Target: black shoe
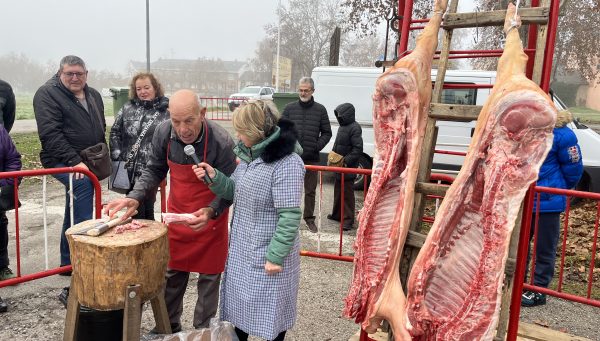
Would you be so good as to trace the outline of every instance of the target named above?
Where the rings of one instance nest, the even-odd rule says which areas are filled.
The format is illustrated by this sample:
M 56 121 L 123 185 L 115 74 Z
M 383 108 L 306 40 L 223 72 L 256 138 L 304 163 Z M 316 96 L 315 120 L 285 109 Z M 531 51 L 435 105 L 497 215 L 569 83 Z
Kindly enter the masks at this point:
M 66 309 L 67 307 L 67 305 L 69 293 L 69 287 L 64 287 L 61 292 L 58 296 L 58 300 L 63 304 Z
M 339 223 L 340 219 L 341 218 L 336 217 L 332 214 L 328 214 L 327 217 L 327 219 L 335 221 L 338 221 Z
M 317 226 L 314 221 L 306 221 L 307 226 L 309 230 L 313 233 L 319 232 Z
M 2 313 L 7 312 L 8 308 L 8 304 L 0 297 L 0 313 Z
M 344 223 L 342 228 L 343 228 L 344 231 L 349 231 L 353 229 L 353 223 Z
M 534 292 L 530 291 L 525 291 L 522 295 L 521 305 L 525 307 L 531 307 L 541 305 L 545 305 L 546 303 L 546 295 L 544 294 Z
M 171 325 L 171 329 L 172 333 L 177 333 L 183 330 L 180 323 L 172 323 Z M 156 335 L 161 335 L 158 331 L 156 326 L 148 333 Z

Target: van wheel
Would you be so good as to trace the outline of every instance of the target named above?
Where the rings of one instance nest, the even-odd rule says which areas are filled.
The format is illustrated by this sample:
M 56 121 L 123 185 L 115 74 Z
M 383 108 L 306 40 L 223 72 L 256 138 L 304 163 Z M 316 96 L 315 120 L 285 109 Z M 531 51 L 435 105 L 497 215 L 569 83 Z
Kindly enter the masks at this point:
M 364 190 L 365 188 L 364 182 L 366 179 L 367 183 L 367 190 L 370 184 L 370 177 L 362 174 L 358 174 L 355 179 L 354 182 L 353 186 L 354 190 Z M 362 155 L 358 160 L 358 164 L 356 168 L 363 169 L 371 169 L 372 167 L 372 163 L 371 159 L 367 156 L 366 155 Z

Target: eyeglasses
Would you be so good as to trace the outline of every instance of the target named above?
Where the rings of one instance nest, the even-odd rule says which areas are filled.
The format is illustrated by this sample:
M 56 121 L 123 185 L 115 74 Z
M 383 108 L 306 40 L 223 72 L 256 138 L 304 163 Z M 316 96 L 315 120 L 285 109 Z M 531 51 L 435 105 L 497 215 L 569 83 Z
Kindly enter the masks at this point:
M 72 78 L 74 76 L 79 79 L 83 78 L 88 73 L 84 72 L 63 72 L 62 74 L 66 76 L 68 78 Z
M 314 90 L 312 89 L 299 89 L 298 92 L 301 93 L 310 93 Z

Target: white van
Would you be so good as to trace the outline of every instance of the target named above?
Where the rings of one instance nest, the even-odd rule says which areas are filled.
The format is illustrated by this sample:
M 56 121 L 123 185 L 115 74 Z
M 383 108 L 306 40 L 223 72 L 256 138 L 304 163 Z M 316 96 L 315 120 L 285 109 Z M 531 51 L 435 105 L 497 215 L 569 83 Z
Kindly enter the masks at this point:
M 332 149 L 336 134 L 339 126 L 334 114 L 334 109 L 340 104 L 347 102 L 352 103 L 356 110 L 356 120 L 363 128 L 364 155 L 359 161 L 361 168 L 371 168 L 374 149 L 374 139 L 372 119 L 372 96 L 374 92 L 376 81 L 383 69 L 366 67 L 330 67 L 316 67 L 311 74 L 315 84 L 315 100 L 325 106 L 328 112 L 332 127 L 333 137 L 327 146 L 321 151 L 322 160 L 326 160 L 326 154 Z M 584 174 L 577 189 L 600 192 L 600 135 L 584 125 L 574 122 L 569 125 L 577 135 L 582 151 L 584 170 Z M 475 122 L 459 122 L 437 121 L 438 135 L 435 149 L 440 150 L 466 152 L 475 126 Z M 444 89 L 442 96 L 442 102 L 448 104 L 466 104 L 483 105 L 492 89 Z M 445 79 L 445 83 L 476 84 L 495 84 L 496 71 L 460 70 L 447 70 Z M 432 172 L 457 173 L 464 161 L 464 157 L 435 153 L 433 161 Z M 555 105 L 560 109 L 566 108 L 562 102 L 554 96 Z M 355 184 L 356 188 L 362 188 L 362 182 L 359 178 Z M 434 81 L 437 70 L 432 70 L 432 78 Z

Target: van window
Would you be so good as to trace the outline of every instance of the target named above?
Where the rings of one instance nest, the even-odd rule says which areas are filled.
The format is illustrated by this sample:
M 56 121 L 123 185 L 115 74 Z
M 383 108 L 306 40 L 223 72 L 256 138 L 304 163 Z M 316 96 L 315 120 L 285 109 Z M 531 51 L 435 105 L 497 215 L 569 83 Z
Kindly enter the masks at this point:
M 477 89 L 444 89 L 442 92 L 442 103 L 447 104 L 472 105 L 476 105 L 476 101 Z M 446 82 L 446 84 L 467 84 L 465 83 L 456 83 Z M 474 84 L 473 82 L 469 84 Z

